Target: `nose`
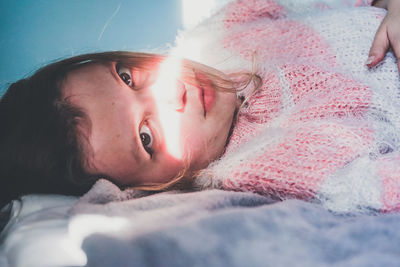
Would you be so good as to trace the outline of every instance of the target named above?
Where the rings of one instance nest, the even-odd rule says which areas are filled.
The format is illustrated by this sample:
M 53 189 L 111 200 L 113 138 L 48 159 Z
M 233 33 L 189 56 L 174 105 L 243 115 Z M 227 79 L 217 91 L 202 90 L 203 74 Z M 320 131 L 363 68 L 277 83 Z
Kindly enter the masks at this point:
M 184 83 L 178 80 L 170 83 L 165 83 L 162 87 L 161 85 L 162 90 L 157 90 L 154 92 L 156 101 L 159 107 L 163 107 L 169 110 L 173 110 L 179 112 L 184 112 L 186 104 L 186 87 Z
M 181 66 L 181 62 L 175 58 L 167 58 L 161 65 L 159 69 L 155 83 L 151 86 L 151 90 L 158 106 L 168 109 L 168 111 L 172 110 L 180 112 L 184 111 L 186 103 L 186 87 L 184 83 L 180 80 Z

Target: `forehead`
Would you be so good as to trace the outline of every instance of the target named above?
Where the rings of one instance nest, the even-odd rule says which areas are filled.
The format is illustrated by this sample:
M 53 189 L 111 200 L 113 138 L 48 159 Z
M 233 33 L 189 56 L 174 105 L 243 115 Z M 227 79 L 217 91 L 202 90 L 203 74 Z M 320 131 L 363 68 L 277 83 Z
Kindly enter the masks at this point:
M 98 93 L 113 85 L 117 85 L 118 81 L 112 71 L 111 63 L 90 63 L 83 66 L 73 70 L 68 73 L 62 84 L 62 89 L 64 97 L 69 97 L 77 95 L 87 94 L 94 90 Z

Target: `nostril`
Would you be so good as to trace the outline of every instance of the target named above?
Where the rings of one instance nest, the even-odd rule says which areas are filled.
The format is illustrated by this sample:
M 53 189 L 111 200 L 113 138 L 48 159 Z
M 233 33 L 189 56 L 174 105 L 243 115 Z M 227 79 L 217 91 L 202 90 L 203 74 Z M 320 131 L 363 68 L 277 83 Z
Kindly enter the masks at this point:
M 174 101 L 176 105 L 175 108 L 175 110 L 179 112 L 183 112 L 186 105 L 186 89 L 185 84 L 180 81 L 177 81 L 177 87 L 175 101 Z
M 183 112 L 186 105 L 186 91 L 185 91 L 181 99 L 180 104 L 180 105 L 176 107 L 176 111 L 181 112 Z

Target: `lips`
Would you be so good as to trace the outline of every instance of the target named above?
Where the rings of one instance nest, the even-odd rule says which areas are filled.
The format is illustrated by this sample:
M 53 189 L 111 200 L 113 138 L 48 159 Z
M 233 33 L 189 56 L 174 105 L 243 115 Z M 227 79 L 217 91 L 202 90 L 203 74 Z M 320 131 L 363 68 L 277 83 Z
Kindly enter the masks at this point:
M 199 98 L 204 110 L 204 115 L 206 118 L 206 115 L 212 108 L 214 104 L 215 100 L 215 91 L 210 80 L 206 75 L 198 73 L 196 73 L 196 77 L 198 81 L 199 87 Z

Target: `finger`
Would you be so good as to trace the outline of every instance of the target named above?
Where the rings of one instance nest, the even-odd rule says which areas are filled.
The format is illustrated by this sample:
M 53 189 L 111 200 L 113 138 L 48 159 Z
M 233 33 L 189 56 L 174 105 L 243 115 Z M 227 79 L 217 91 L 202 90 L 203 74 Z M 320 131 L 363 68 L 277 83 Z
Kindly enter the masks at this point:
M 385 22 L 382 22 L 382 23 L 378 29 L 371 47 L 369 52 L 369 56 L 367 60 L 366 65 L 369 67 L 373 67 L 377 65 L 384 57 L 389 47 L 389 41 L 387 33 L 387 27 Z

